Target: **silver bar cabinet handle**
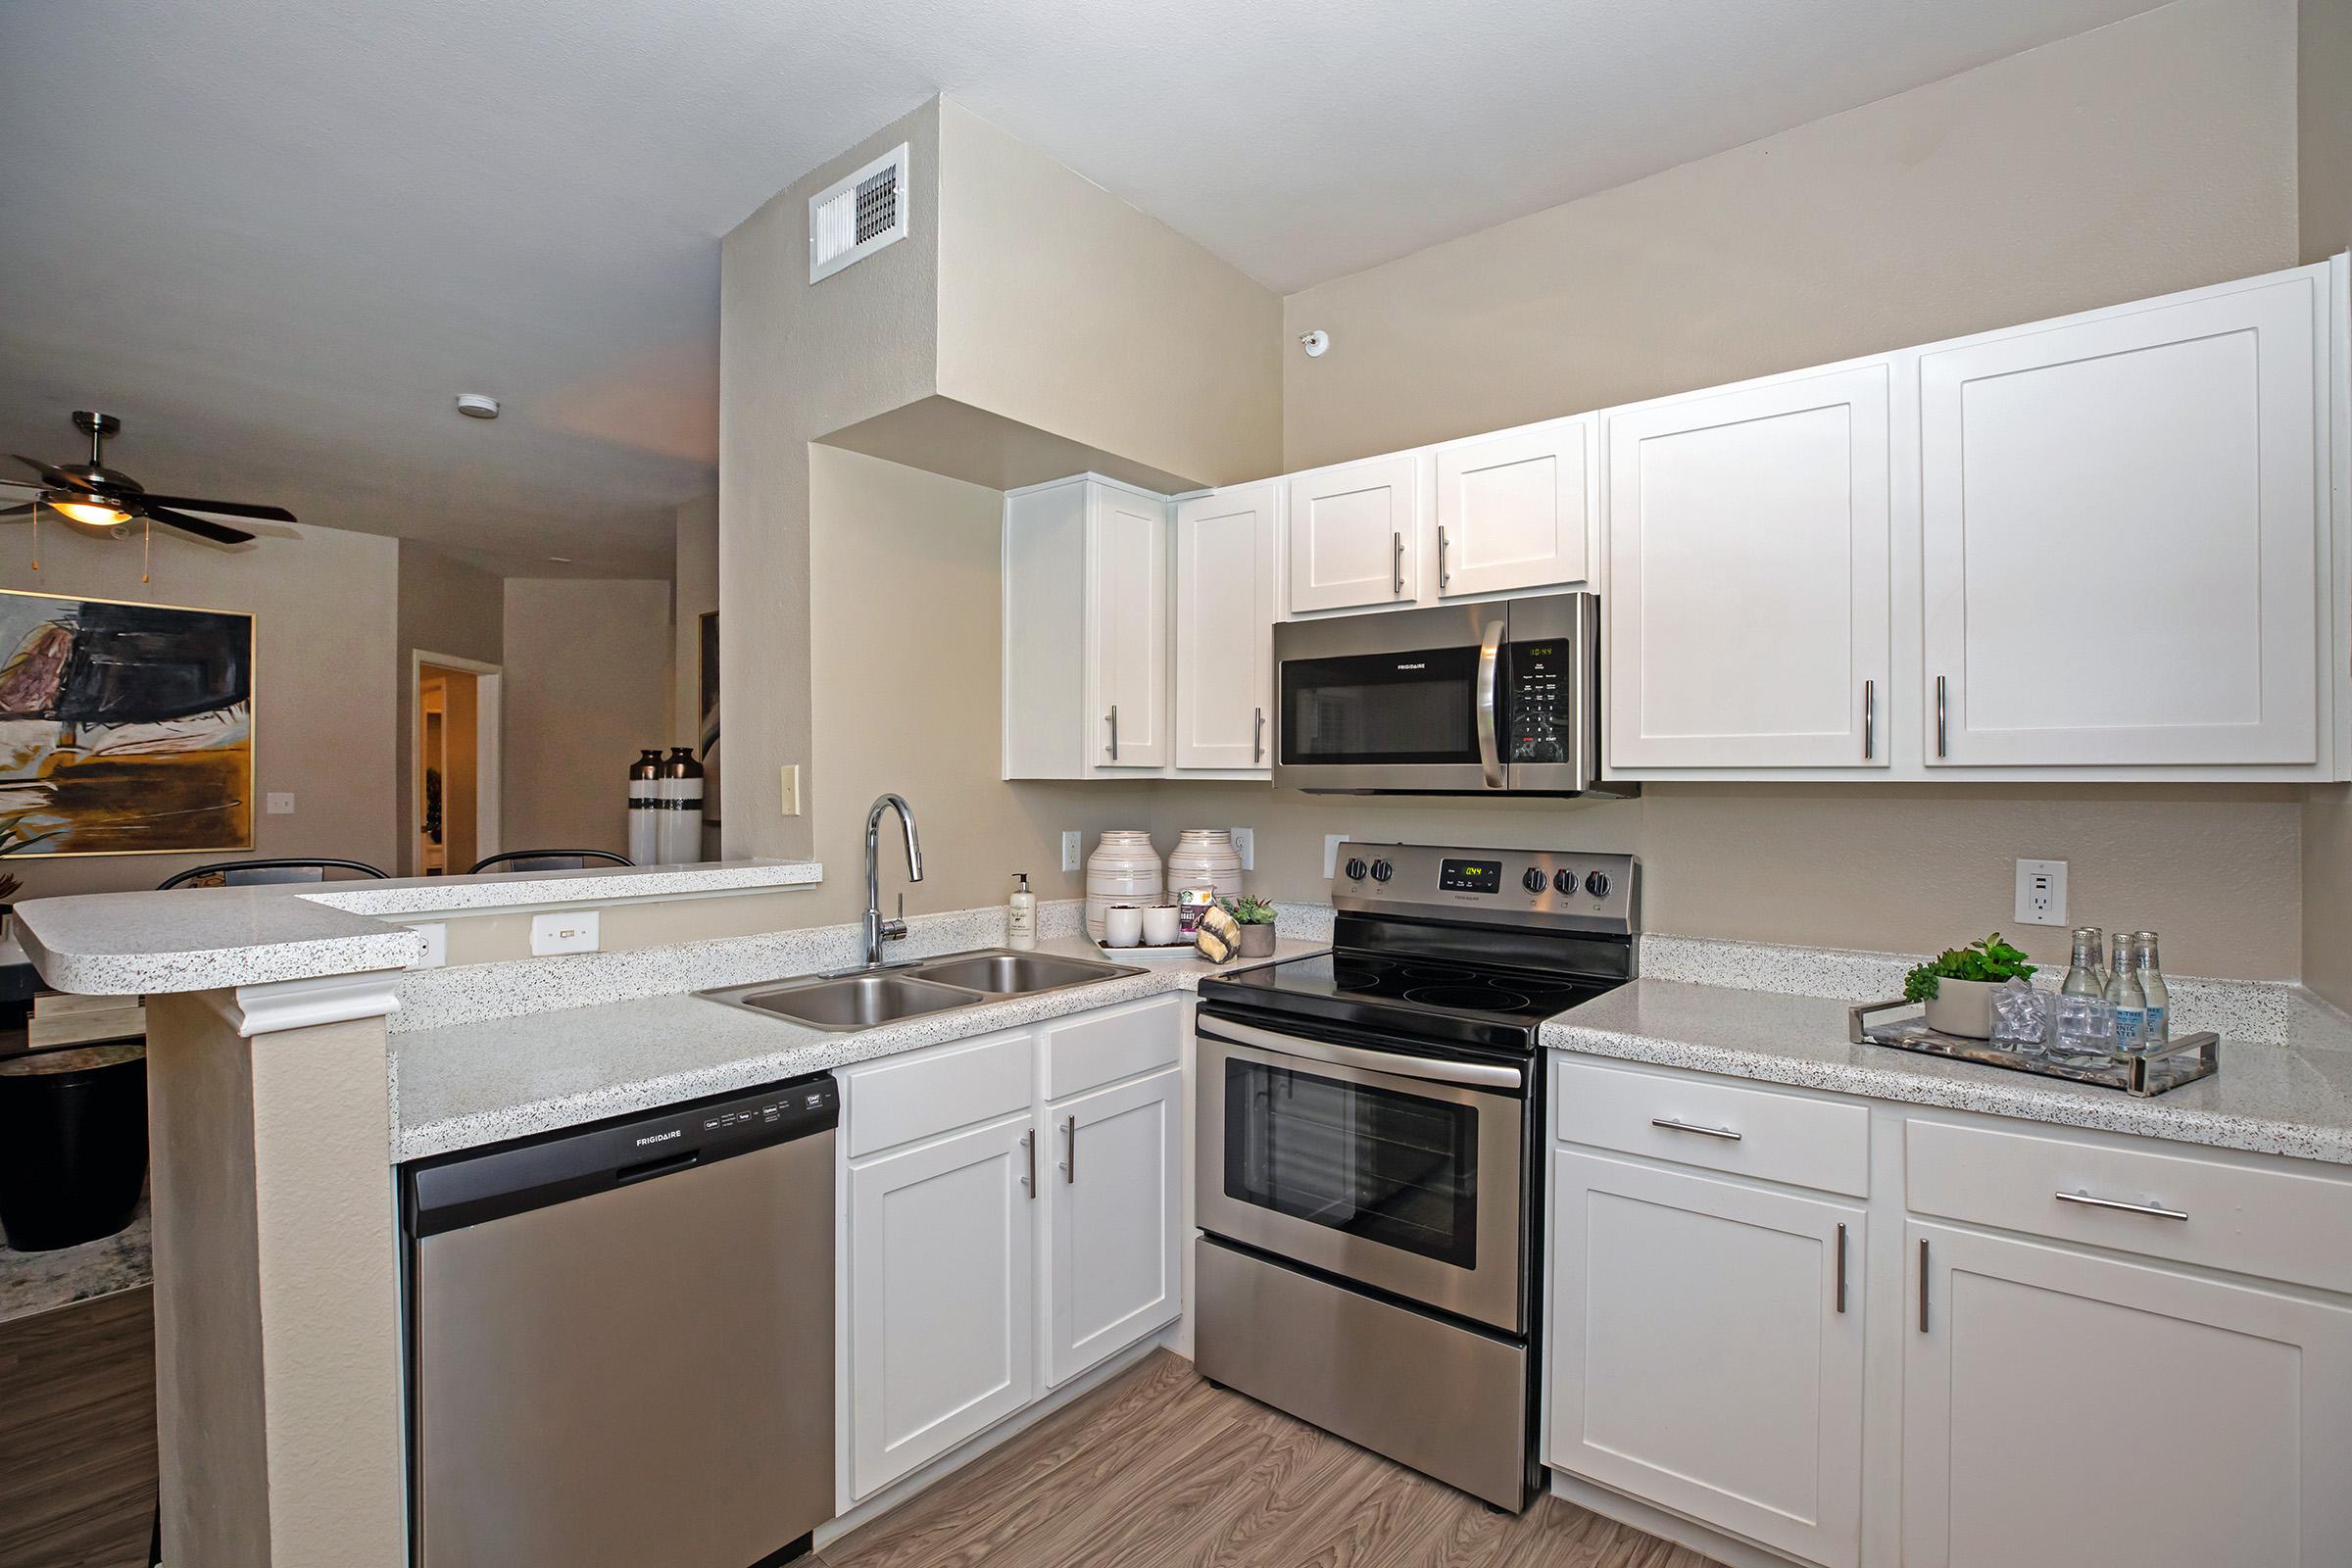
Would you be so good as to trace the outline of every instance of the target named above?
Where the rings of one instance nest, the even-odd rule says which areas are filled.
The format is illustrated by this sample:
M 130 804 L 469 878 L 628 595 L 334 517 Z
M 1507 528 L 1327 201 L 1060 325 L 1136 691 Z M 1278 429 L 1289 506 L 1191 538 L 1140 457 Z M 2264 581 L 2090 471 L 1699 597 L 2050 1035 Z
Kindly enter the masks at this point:
M 1075 1178 L 1076 1117 L 1072 1114 L 1065 1117 L 1065 1127 L 1068 1148 L 1067 1162 L 1065 1166 L 1065 1184 L 1074 1186 Z
M 1489 624 L 1482 641 L 1475 681 L 1475 725 L 1485 788 L 1498 790 L 1504 785 L 1499 734 L 1498 689 L 1500 649 L 1507 623 L 1498 619 Z
M 1114 703 L 1109 709 L 1106 718 L 1109 728 L 1109 739 L 1107 749 L 1110 760 L 1115 761 L 1118 757 L 1118 708 Z
M 1840 1315 L 1846 1312 L 1847 1244 L 1847 1224 L 1839 1223 L 1837 1227 L 1837 1247 L 1835 1288 L 1835 1311 Z
M 1262 761 L 1264 757 L 1263 733 L 1265 721 L 1264 710 L 1260 707 L 1254 710 L 1253 750 L 1253 761 Z
M 1919 1296 L 1918 1332 L 1925 1334 L 1930 1332 L 1930 1312 L 1929 1296 L 1930 1274 L 1930 1245 L 1928 1239 L 1922 1238 L 1919 1243 L 1918 1259 L 1919 1278 L 1918 1283 Z
M 1742 1140 L 1742 1134 L 1735 1130 L 1689 1123 L 1670 1118 L 1652 1117 L 1651 1125 L 1663 1129 L 1693 1134 L 1725 1141 L 1738 1142 Z
M 1024 1152 L 1026 1164 L 1026 1173 L 1022 1179 L 1027 1196 L 1033 1200 L 1037 1195 L 1035 1134 L 1033 1130 L 1024 1132 L 1020 1140 Z
M 1864 711 L 1863 748 L 1865 760 L 1873 760 L 1875 749 L 1875 680 L 1865 680 L 1864 687 Z
M 1948 730 L 1947 676 L 1939 674 L 1936 679 L 1936 755 L 1940 758 L 1948 757 Z
M 1449 584 L 1448 552 L 1448 538 L 1446 529 L 1442 525 L 1437 530 L 1438 541 L 1440 575 L 1440 588 L 1443 592 Z
M 2186 1212 L 2156 1204 L 2141 1204 L 2101 1198 L 2084 1193 L 2072 1193 L 2060 1191 L 2053 1195 L 2058 1201 L 2103 1209 L 2185 1222 L 2189 1217 Z
M 1400 532 L 1393 533 L 1393 562 L 1394 595 L 1398 598 L 1404 594 L 1405 585 L 1402 567 L 1403 540 Z

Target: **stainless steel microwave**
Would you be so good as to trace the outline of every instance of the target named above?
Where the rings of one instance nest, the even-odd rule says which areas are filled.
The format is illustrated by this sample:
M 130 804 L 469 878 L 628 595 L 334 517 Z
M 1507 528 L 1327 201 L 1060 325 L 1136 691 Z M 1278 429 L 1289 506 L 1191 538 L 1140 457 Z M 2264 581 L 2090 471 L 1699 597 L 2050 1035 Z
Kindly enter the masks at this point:
M 1273 629 L 1278 699 L 1274 785 L 1313 792 L 1429 794 L 1632 794 L 1636 786 L 1600 788 L 1598 596 L 1577 592 L 1421 610 L 1372 612 L 1278 623 Z

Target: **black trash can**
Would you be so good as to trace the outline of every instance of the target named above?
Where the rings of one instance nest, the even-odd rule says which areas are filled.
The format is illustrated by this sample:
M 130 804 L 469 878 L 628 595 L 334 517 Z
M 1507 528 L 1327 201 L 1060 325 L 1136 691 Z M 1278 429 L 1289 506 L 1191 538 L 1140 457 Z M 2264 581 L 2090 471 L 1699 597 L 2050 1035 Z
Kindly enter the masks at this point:
M 9 1247 L 22 1251 L 49 1250 L 100 1239 L 125 1228 L 134 1214 L 145 1180 L 148 1156 L 144 1045 L 134 1042 L 33 1053 L 0 1059 L 0 1229 Z

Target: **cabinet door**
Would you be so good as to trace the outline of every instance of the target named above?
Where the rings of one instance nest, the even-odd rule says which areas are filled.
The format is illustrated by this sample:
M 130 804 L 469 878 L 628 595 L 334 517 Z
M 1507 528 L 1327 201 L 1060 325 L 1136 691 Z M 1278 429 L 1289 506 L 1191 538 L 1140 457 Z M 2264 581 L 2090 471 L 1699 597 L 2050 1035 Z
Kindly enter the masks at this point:
M 853 1496 L 864 1497 L 1030 1402 L 1035 1386 L 1033 1120 L 1027 1114 L 852 1166 L 849 1172 L 849 1367 Z
M 1882 767 L 1886 765 L 1889 502 L 1888 368 L 1873 365 L 1608 415 L 1608 761 L 1615 767 Z
M 1175 510 L 1176 584 L 1176 766 L 1180 768 L 1271 769 L 1271 630 L 1275 617 L 1276 484 L 1268 481 L 1179 502 Z
M 1584 416 L 1527 429 L 1448 444 L 1435 449 L 1438 597 L 1443 598 L 1499 592 L 1547 589 L 1588 579 L 1588 539 L 1597 416 Z
M 2120 311 L 1925 353 L 1920 361 L 1927 739 L 1929 764 L 2299 764 L 2318 760 L 2316 595 L 2322 509 L 2316 476 L 2326 403 L 2318 380 L 2326 309 L 2318 271 L 2307 270 L 2231 292 Z
M 1181 1309 L 1182 1073 L 1173 1069 L 1049 1106 L 1047 1132 L 1056 1155 L 1049 1180 L 1051 1220 L 1047 1243 L 1048 1382 L 1056 1386 L 1177 1318 Z
M 1553 1152 L 1552 1311 L 1549 1464 L 1830 1568 L 1849 1568 L 1858 1560 L 1862 1467 L 1863 1210 L 1855 1206 L 1559 1149 Z
M 1292 477 L 1288 482 L 1289 608 L 1294 612 L 1413 603 L 1418 579 L 1418 544 L 1422 514 L 1420 455 L 1408 454 L 1346 465 Z
M 1098 773 L 1162 767 L 1168 762 L 1168 504 L 1114 487 L 1097 485 L 1089 516 L 1089 588 L 1087 612 L 1093 766 Z
M 2015 1568 L 2022 1564 L 2130 1564 L 2134 1568 L 2338 1568 L 2352 1560 L 2352 1310 L 2278 1292 L 1981 1233 L 1917 1223 L 1907 1226 L 1902 1523 L 1905 1568 Z

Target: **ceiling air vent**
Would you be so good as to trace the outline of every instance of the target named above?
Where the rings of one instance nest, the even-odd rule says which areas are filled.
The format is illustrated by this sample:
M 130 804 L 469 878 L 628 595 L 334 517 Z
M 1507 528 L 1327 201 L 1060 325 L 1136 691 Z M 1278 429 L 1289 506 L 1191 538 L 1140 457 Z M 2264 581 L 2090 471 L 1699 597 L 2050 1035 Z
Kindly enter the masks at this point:
M 905 236 L 907 226 L 908 144 L 902 145 L 809 200 L 809 282 L 815 283 Z

